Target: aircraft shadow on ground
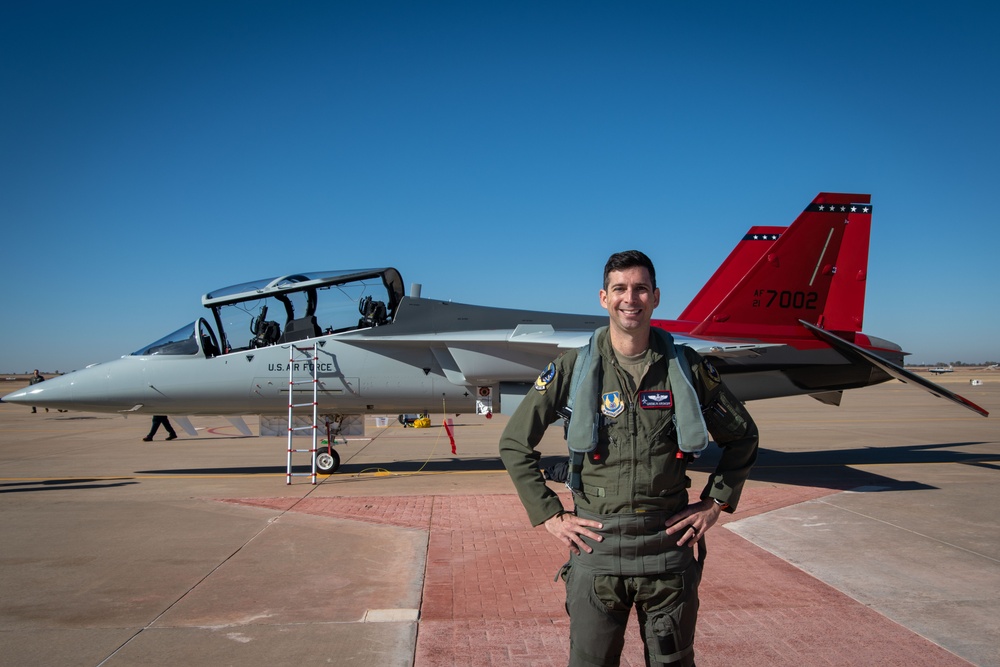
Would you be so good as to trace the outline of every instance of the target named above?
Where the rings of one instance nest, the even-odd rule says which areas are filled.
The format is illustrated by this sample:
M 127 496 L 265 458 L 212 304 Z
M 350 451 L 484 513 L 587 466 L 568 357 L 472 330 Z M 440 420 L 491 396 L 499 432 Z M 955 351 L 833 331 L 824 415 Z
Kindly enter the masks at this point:
M 757 462 L 751 473 L 751 480 L 844 490 L 861 488 L 868 491 L 913 490 L 936 488 L 919 482 L 901 480 L 858 469 L 851 466 L 902 464 L 957 463 L 1000 469 L 993 455 L 955 451 L 959 447 L 985 444 L 980 442 L 954 442 L 874 448 L 870 447 L 804 452 L 785 452 L 761 448 Z M 365 473 L 387 472 L 392 474 L 443 473 L 451 472 L 504 471 L 500 458 L 483 457 L 479 458 L 454 458 L 427 460 L 404 460 L 376 463 L 345 463 L 332 478 L 356 476 Z M 192 468 L 136 471 L 136 474 L 165 475 L 286 474 L 285 466 L 228 467 Z M 691 470 L 710 474 L 718 463 L 722 450 L 713 445 L 690 466 Z M 566 459 L 558 455 L 541 458 L 541 468 L 550 468 Z M 303 465 L 292 468 L 297 473 L 309 472 L 309 466 Z
M 0 494 L 9 493 L 19 493 L 45 491 L 76 490 L 111 488 L 137 484 L 139 482 L 129 478 L 123 478 L 119 480 L 107 479 L 91 479 L 76 478 L 72 479 L 62 479 L 0 483 Z
M 434 473 L 482 471 L 504 471 L 500 458 L 476 458 L 464 459 L 450 458 L 427 461 L 404 460 L 387 462 L 357 463 L 347 463 L 340 466 L 334 477 L 355 475 L 383 471 L 391 473 L 405 473 L 410 474 L 420 472 Z M 286 466 L 256 466 L 251 467 L 200 468 L 136 471 L 136 474 L 190 475 L 237 474 L 251 475 L 256 474 L 286 474 Z M 295 465 L 292 470 L 297 474 L 311 471 L 309 465 Z
M 993 467 L 992 462 L 998 457 L 988 454 L 954 451 L 954 448 L 983 444 L 983 442 L 953 442 L 888 447 L 862 447 L 804 452 L 786 452 L 760 448 L 755 466 L 749 475 L 752 480 L 785 484 L 845 490 L 862 488 L 867 491 L 890 491 L 931 489 L 936 487 L 909 480 L 901 480 L 856 468 L 851 466 L 951 463 Z M 689 467 L 693 470 L 708 473 L 713 471 L 721 455 L 722 449 L 713 445 Z

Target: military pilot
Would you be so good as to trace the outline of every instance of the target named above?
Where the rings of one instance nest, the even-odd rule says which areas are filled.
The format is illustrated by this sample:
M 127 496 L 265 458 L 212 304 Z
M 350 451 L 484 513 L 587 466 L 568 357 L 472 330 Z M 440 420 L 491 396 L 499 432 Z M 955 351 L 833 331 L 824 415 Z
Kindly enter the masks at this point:
M 533 526 L 542 525 L 570 550 L 569 562 L 560 571 L 566 586 L 566 607 L 570 617 L 570 667 L 619 664 L 629 612 L 634 605 L 642 632 L 647 665 L 692 666 L 699 586 L 706 552 L 704 537 L 723 511 L 733 512 L 756 456 L 759 434 L 751 417 L 723 383 L 713 367 L 687 346 L 674 347 L 670 335 L 651 327 L 650 319 L 660 300 L 652 261 L 638 250 L 612 254 L 605 267 L 600 303 L 609 313 L 609 326 L 598 329 L 588 346 L 565 353 L 544 370 L 510 420 L 500 440 L 500 453 Z M 576 507 L 569 511 L 544 481 L 536 448 L 548 425 L 567 412 L 573 410 L 566 434 L 571 453 L 569 484 Z M 707 444 L 709 432 L 724 451 L 698 502 L 689 503 L 686 465 Z

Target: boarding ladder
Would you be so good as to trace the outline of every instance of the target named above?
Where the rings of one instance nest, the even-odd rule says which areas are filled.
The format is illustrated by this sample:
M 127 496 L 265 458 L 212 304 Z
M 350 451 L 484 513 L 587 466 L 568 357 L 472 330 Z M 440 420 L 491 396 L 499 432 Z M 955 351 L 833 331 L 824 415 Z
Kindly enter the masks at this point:
M 318 348 L 315 342 L 312 346 L 300 347 L 293 344 L 287 346 L 289 350 L 288 418 L 287 422 L 288 432 L 286 484 L 291 484 L 292 476 L 310 476 L 313 486 L 317 483 L 316 455 L 317 449 L 318 395 Z M 311 473 L 293 473 L 293 457 L 294 453 L 309 453 L 311 461 Z M 295 403 L 295 386 L 312 383 L 312 402 Z M 294 441 L 296 431 L 311 431 L 311 445 L 310 449 L 296 448 Z M 305 408 L 311 407 L 311 423 L 297 427 L 293 418 L 297 415 L 304 416 Z M 311 378 L 296 380 L 296 371 L 299 364 L 303 365 L 307 371 L 311 366 Z

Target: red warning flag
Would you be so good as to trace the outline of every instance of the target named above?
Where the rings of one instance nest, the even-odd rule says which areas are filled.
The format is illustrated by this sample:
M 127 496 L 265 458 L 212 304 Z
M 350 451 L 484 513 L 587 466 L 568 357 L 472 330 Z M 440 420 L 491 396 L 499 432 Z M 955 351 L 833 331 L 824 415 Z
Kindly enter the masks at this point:
M 453 420 L 449 418 L 449 419 L 444 420 L 444 426 L 449 437 L 451 445 L 451 450 L 452 454 L 457 454 L 455 441 L 453 431 Z

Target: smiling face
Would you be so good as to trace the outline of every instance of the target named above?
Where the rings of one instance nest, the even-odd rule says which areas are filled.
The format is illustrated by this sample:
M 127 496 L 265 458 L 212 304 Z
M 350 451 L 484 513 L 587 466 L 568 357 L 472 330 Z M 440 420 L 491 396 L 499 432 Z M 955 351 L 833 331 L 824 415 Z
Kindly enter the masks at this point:
M 651 277 L 647 268 L 638 266 L 609 272 L 607 288 L 600 291 L 601 306 L 608 310 L 610 318 L 610 329 L 630 336 L 648 329 L 653 311 L 659 304 L 660 293 L 658 288 L 653 288 Z

